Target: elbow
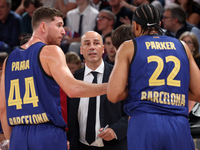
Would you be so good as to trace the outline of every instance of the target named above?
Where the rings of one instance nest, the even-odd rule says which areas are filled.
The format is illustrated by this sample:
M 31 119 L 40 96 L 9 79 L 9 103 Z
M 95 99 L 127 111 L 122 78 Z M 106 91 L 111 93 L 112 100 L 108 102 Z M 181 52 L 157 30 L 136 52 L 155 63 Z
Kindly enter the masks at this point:
M 116 97 L 112 94 L 107 94 L 107 98 L 110 102 L 115 103 L 117 103 L 118 102 L 117 97 Z
M 68 97 L 73 98 L 77 97 L 76 94 L 77 96 L 76 92 L 70 92 L 66 95 L 68 95 Z
M 6 107 L 0 106 L 0 119 L 2 115 L 6 113 Z

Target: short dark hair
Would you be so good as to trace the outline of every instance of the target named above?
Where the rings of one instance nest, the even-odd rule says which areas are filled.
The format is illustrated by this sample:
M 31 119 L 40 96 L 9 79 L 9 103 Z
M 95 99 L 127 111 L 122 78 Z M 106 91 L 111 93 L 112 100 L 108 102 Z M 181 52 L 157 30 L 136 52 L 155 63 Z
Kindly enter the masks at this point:
M 169 10 L 170 12 L 171 10 L 171 17 L 173 18 L 177 18 L 179 23 L 183 24 L 184 22 L 185 24 L 186 18 L 186 13 L 184 9 L 178 4 L 174 3 L 171 4 L 165 7 L 165 11 Z
M 105 35 L 104 40 L 108 37 L 111 37 L 112 33 L 113 32 L 109 32 L 109 33 Z
M 103 9 L 98 13 L 102 13 L 100 12 L 105 13 L 107 14 L 109 19 L 113 21 L 113 29 L 116 24 L 117 18 L 115 14 L 111 11 L 109 10 Z
M 141 5 L 136 9 L 134 14 L 133 15 L 133 21 L 134 21 L 139 24 L 140 24 L 141 28 L 142 28 L 141 33 L 143 33 L 147 31 L 148 31 L 148 35 L 152 30 L 156 30 L 159 31 L 157 32 L 161 34 L 163 33 L 161 28 L 160 27 L 160 20 L 161 16 L 159 10 L 157 8 L 150 4 L 144 4 L 142 5 Z
M 33 34 L 27 34 L 23 37 L 25 38 L 22 38 L 20 42 L 20 46 L 22 46 L 23 45 L 29 41 L 32 35 Z
M 53 17 L 57 17 L 55 16 L 63 18 L 63 14 L 57 9 L 48 7 L 41 7 L 39 8 L 35 11 L 34 12 L 32 18 L 32 26 L 33 30 L 38 26 L 41 21 L 46 19 L 47 20 L 55 21 L 54 20 L 55 18 Z
M 43 6 L 43 4 L 42 0 L 24 0 L 24 3 L 23 4 L 25 8 L 28 8 L 30 4 L 33 4 L 35 8 L 39 8 L 39 7 Z
M 130 25 L 124 24 L 120 26 L 113 31 L 115 32 L 112 32 L 111 39 L 113 45 L 117 50 L 119 47 L 124 41 L 129 40 L 134 38 L 134 33 L 133 35 L 132 26 Z

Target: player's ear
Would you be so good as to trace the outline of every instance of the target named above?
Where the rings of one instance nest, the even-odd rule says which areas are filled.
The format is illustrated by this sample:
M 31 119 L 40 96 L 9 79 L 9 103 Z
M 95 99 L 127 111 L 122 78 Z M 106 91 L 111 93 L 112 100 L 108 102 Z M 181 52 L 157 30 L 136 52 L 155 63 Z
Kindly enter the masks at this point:
M 161 20 L 159 23 L 159 27 L 161 27 Z
M 47 29 L 47 26 L 45 22 L 42 22 L 40 25 L 40 30 L 44 33 L 46 33 Z
M 82 51 L 82 47 L 80 45 L 80 54 L 83 55 Z

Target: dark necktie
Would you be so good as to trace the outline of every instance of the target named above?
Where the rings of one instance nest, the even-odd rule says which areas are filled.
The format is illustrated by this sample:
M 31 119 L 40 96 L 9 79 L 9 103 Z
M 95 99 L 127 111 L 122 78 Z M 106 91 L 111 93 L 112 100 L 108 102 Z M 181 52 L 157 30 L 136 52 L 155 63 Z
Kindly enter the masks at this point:
M 81 37 L 82 29 L 82 23 L 83 15 L 80 15 L 79 26 L 78 32 Z
M 90 144 L 94 142 L 95 140 L 96 134 L 95 130 L 96 118 L 96 97 L 90 97 L 89 99 L 88 114 L 86 128 L 86 141 Z M 97 83 L 97 76 L 98 72 L 96 72 L 92 71 L 91 73 L 93 74 L 94 78 L 92 83 Z

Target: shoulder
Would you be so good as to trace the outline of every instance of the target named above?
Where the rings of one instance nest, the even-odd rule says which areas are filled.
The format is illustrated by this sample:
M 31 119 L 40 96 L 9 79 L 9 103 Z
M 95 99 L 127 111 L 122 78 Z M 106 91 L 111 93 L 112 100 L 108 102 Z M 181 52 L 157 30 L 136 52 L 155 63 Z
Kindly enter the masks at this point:
M 90 14 L 91 12 L 95 14 L 98 14 L 99 12 L 99 11 L 90 5 L 89 4 L 88 9 Z
M 195 25 L 188 23 L 190 22 L 185 22 L 184 26 L 186 27 L 186 30 L 191 30 L 194 26 L 195 28 Z
M 25 19 L 31 19 L 31 18 L 26 11 L 24 14 L 23 12 L 22 19 L 22 20 Z
M 68 10 L 67 16 L 72 16 L 70 15 L 78 14 L 78 7 L 74 9 L 73 9 L 69 11 Z
M 19 20 L 21 19 L 21 16 L 13 11 L 10 11 L 10 15 L 12 19 Z
M 45 56 L 52 57 L 61 57 L 59 56 L 64 55 L 63 51 L 62 50 L 59 46 L 55 45 L 45 45 L 42 49 L 40 54 L 42 54 L 39 56 L 43 56 L 47 57 Z
M 113 69 L 113 65 L 110 64 L 105 61 L 104 60 L 105 68 L 109 68 L 107 69 L 112 70 Z

